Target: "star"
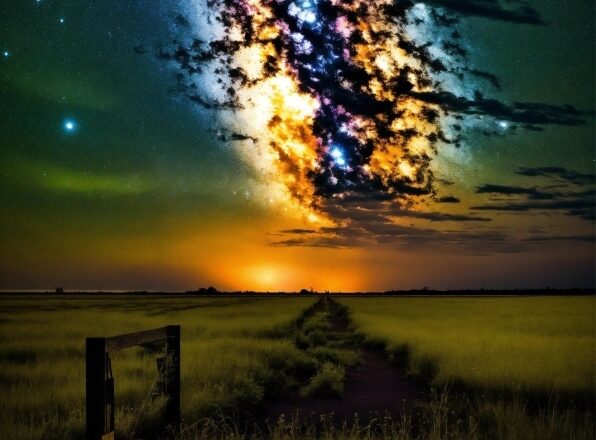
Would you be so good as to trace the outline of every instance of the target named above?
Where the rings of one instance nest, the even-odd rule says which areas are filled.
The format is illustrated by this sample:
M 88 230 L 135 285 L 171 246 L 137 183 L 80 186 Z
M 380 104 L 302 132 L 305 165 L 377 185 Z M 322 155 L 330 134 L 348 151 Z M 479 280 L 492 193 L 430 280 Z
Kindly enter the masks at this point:
M 338 148 L 334 148 L 331 152 L 331 156 L 336 159 L 338 159 L 342 157 L 342 153 L 340 149 Z
M 60 17 L 59 20 L 60 23 L 63 24 L 65 23 L 65 19 L 64 17 Z
M 509 127 L 509 123 L 506 121 L 500 121 L 499 124 L 500 127 L 504 129 L 507 129 Z
M 338 166 L 343 166 L 346 164 L 345 160 L 343 156 L 343 152 L 338 148 L 336 147 L 331 150 L 330 154 L 333 158 Z
M 4 58 L 8 58 L 10 56 L 10 52 L 6 50 L 4 51 L 3 52 L 3 56 Z
M 67 132 L 71 133 L 75 131 L 76 127 L 76 122 L 71 119 L 67 119 L 66 121 L 65 119 L 63 126 L 66 131 Z

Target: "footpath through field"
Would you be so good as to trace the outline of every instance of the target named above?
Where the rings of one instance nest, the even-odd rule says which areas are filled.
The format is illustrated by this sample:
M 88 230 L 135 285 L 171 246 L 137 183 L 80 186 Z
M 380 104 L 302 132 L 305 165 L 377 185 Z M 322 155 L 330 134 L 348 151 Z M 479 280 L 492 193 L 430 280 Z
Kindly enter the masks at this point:
M 344 392 L 341 397 L 331 398 L 303 397 L 298 394 L 287 395 L 267 404 L 264 409 L 264 419 L 273 424 L 282 414 L 287 418 L 297 414 L 302 418 L 317 417 L 321 415 L 332 415 L 335 423 L 346 421 L 350 424 L 354 422 L 356 413 L 360 422 L 367 422 L 371 417 L 389 415 L 394 419 L 399 416 L 404 407 L 409 407 L 416 401 L 425 400 L 429 394 L 428 387 L 405 377 L 395 366 L 391 365 L 385 351 L 354 342 L 350 348 L 358 352 L 360 356 L 360 362 L 346 371 Z M 350 333 L 347 320 L 343 317 L 333 313 L 333 308 L 338 305 L 331 300 L 321 301 L 319 308 L 326 311 L 331 330 L 340 334 Z

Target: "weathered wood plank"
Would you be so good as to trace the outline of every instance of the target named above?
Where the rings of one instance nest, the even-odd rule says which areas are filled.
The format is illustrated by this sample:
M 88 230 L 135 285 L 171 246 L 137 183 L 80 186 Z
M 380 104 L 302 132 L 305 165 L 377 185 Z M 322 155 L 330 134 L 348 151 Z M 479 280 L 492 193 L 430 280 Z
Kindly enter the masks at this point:
M 168 423 L 174 426 L 180 424 L 180 415 L 181 395 L 180 384 L 181 378 L 180 374 L 181 356 L 181 325 L 171 325 L 167 327 L 167 336 L 166 351 L 167 355 L 171 360 L 171 364 L 166 377 L 166 386 L 168 399 L 166 405 L 166 416 Z
M 144 331 L 125 334 L 106 338 L 106 352 L 112 352 L 142 344 L 164 340 L 167 338 L 167 327 L 153 329 Z
M 86 339 L 86 440 L 98 440 L 113 439 L 114 419 L 114 401 L 113 380 L 111 372 L 111 364 L 107 353 L 139 345 L 160 341 L 165 342 L 166 356 L 162 360 L 165 364 L 165 375 L 163 387 L 167 398 L 166 409 L 167 422 L 171 425 L 180 424 L 180 336 L 181 330 L 179 324 L 106 338 L 98 337 L 90 337 Z M 158 371 L 163 369 L 158 364 Z
M 106 359 L 105 338 L 86 338 L 86 440 L 101 440 L 105 430 L 107 421 L 105 412 L 106 396 L 106 382 L 105 378 L 106 364 Z

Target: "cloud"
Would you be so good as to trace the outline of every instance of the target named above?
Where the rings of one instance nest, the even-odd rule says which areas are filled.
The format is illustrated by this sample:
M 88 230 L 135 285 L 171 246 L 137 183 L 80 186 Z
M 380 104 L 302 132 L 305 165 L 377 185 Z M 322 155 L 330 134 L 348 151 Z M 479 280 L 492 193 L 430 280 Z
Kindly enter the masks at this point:
M 332 237 L 319 237 L 321 238 L 305 239 L 290 239 L 273 242 L 269 244 L 274 247 L 307 247 L 326 248 L 339 249 L 351 247 L 349 241 L 342 238 Z
M 541 213 L 561 213 L 565 215 L 577 217 L 591 221 L 595 220 L 596 194 L 594 187 L 594 174 L 582 173 L 561 167 L 521 167 L 516 170 L 516 174 L 527 177 L 544 177 L 564 183 L 539 187 L 532 187 L 491 184 L 485 184 L 476 188 L 476 194 L 496 194 L 511 197 L 505 200 L 492 200 L 493 203 L 489 203 L 472 206 L 471 209 L 477 211 L 513 212 L 520 213 L 524 212 Z M 574 190 L 570 190 L 569 183 L 575 185 Z
M 570 170 L 562 167 L 551 166 L 549 167 L 521 167 L 516 170 L 516 174 L 529 177 L 546 177 L 563 180 L 578 185 L 591 184 L 595 184 L 595 175 L 590 173 L 581 173 L 574 170 Z
M 593 235 L 539 235 L 526 238 L 524 241 L 529 242 L 541 242 L 564 241 L 590 242 L 594 242 L 596 237 Z
M 472 216 L 461 214 L 452 214 L 436 212 L 422 212 L 402 210 L 394 210 L 390 212 L 392 216 L 401 217 L 407 217 L 428 220 L 432 222 L 454 221 L 461 222 L 488 222 L 492 220 L 491 218 Z
M 520 102 L 509 104 L 493 99 L 487 99 L 478 93 L 474 100 L 446 91 L 413 92 L 409 95 L 424 102 L 441 106 L 444 110 L 465 115 L 488 116 L 500 120 L 504 120 L 520 124 L 525 128 L 540 131 L 547 125 L 580 126 L 586 124 L 585 117 L 593 113 L 580 110 L 571 105 L 554 105 L 542 103 Z
M 543 201 L 535 201 L 529 200 L 521 202 L 490 204 L 472 206 L 470 209 L 478 211 L 522 212 L 562 212 L 567 215 L 574 216 L 587 220 L 594 220 L 595 216 L 594 212 L 595 206 L 595 201 L 593 196 L 589 197 L 569 198 L 563 200 Z
M 521 0 L 501 2 L 500 0 L 426 0 L 425 3 L 446 9 L 460 16 L 465 16 L 478 17 L 519 24 L 544 25 L 545 23 L 538 12 L 526 2 Z M 506 7 L 503 3 L 507 5 L 514 3 L 520 6 L 512 8 Z
M 492 225 L 491 218 L 465 214 L 450 214 L 438 212 L 421 212 L 398 207 L 388 201 L 373 198 L 367 199 L 361 194 L 354 194 L 348 204 L 337 201 L 328 201 L 325 210 L 338 220 L 338 226 L 314 230 L 290 229 L 283 231 L 289 233 L 296 233 L 297 236 L 272 243 L 275 247 L 324 247 L 333 248 L 366 247 L 382 245 L 395 246 L 413 251 L 437 249 L 450 249 L 470 255 L 487 255 L 524 252 L 537 246 L 551 242 L 585 242 L 594 241 L 590 234 L 545 234 L 541 228 L 524 233 Z M 498 190 L 523 199 L 510 202 L 472 207 L 474 211 L 540 212 L 540 210 L 587 218 L 594 209 L 593 199 L 585 192 L 578 192 L 569 200 L 556 200 L 530 199 L 536 192 L 533 188 L 509 187 L 493 185 L 492 190 Z M 410 218 L 413 222 L 424 220 L 434 223 L 443 222 L 455 225 L 450 229 L 438 229 L 419 223 L 407 224 L 397 223 L 397 218 Z M 464 227 L 460 225 L 473 222 L 475 227 Z M 485 189 L 492 189 L 487 184 Z
M 454 196 L 450 195 L 448 196 L 444 196 L 436 198 L 435 201 L 438 203 L 446 203 L 455 204 L 460 203 L 460 199 Z
M 495 75 L 488 72 L 483 71 L 476 69 L 465 69 L 474 76 L 478 77 L 487 81 L 491 84 L 492 84 L 494 88 L 500 91 L 502 90 L 502 87 L 499 78 Z
M 526 195 L 532 199 L 551 199 L 555 198 L 555 194 L 542 191 L 534 187 L 530 188 L 526 187 L 502 185 L 488 184 L 478 186 L 475 193 L 482 194 L 498 194 L 511 196 L 512 195 Z
M 458 249 L 468 254 L 481 255 L 506 252 L 516 252 L 524 248 L 521 243 L 512 239 L 506 232 L 497 229 L 472 231 L 468 230 L 455 230 L 439 231 L 434 229 L 409 225 L 402 225 L 396 224 L 387 219 L 368 211 L 369 217 L 365 213 L 358 219 L 347 225 L 320 231 L 318 235 L 309 237 L 284 240 L 271 243 L 274 247 L 325 247 L 339 249 L 353 247 L 366 247 L 372 245 L 384 245 L 399 246 L 413 251 L 440 248 Z
M 574 210 L 590 208 L 594 206 L 594 202 L 592 200 L 584 199 L 576 199 L 574 200 L 562 200 L 558 201 L 536 202 L 526 203 L 528 202 L 519 202 L 489 205 L 483 205 L 473 206 L 470 208 L 474 210 L 491 211 L 519 211 L 542 210 Z
M 287 234 L 314 234 L 318 232 L 318 231 L 311 229 L 302 229 L 299 228 L 295 229 L 291 229 L 281 230 L 280 233 Z

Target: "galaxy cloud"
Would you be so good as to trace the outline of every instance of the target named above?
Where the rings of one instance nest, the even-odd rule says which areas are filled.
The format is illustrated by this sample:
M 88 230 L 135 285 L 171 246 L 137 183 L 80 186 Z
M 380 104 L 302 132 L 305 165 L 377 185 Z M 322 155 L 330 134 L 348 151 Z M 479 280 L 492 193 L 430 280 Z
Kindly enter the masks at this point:
M 205 3 L 201 35 L 160 50 L 161 57 L 176 62 L 180 72 L 179 79 L 189 98 L 203 107 L 219 112 L 221 125 L 216 132 L 221 141 L 244 142 L 245 155 L 271 187 L 276 188 L 275 195 L 314 222 L 337 224 L 330 211 L 345 199 L 369 197 L 380 202 L 378 208 L 396 204 L 413 209 L 426 200 L 439 200 L 433 160 L 442 148 L 460 148 L 470 130 L 489 136 L 520 128 L 539 130 L 547 124 L 575 125 L 583 122 L 582 113 L 571 106 L 562 107 L 530 103 L 507 104 L 484 97 L 483 88 L 501 88 L 497 77 L 471 67 L 467 57 L 467 45 L 457 28 L 458 17 L 443 5 L 378 0 L 369 2 L 316 0 L 284 1 L 213 0 Z

